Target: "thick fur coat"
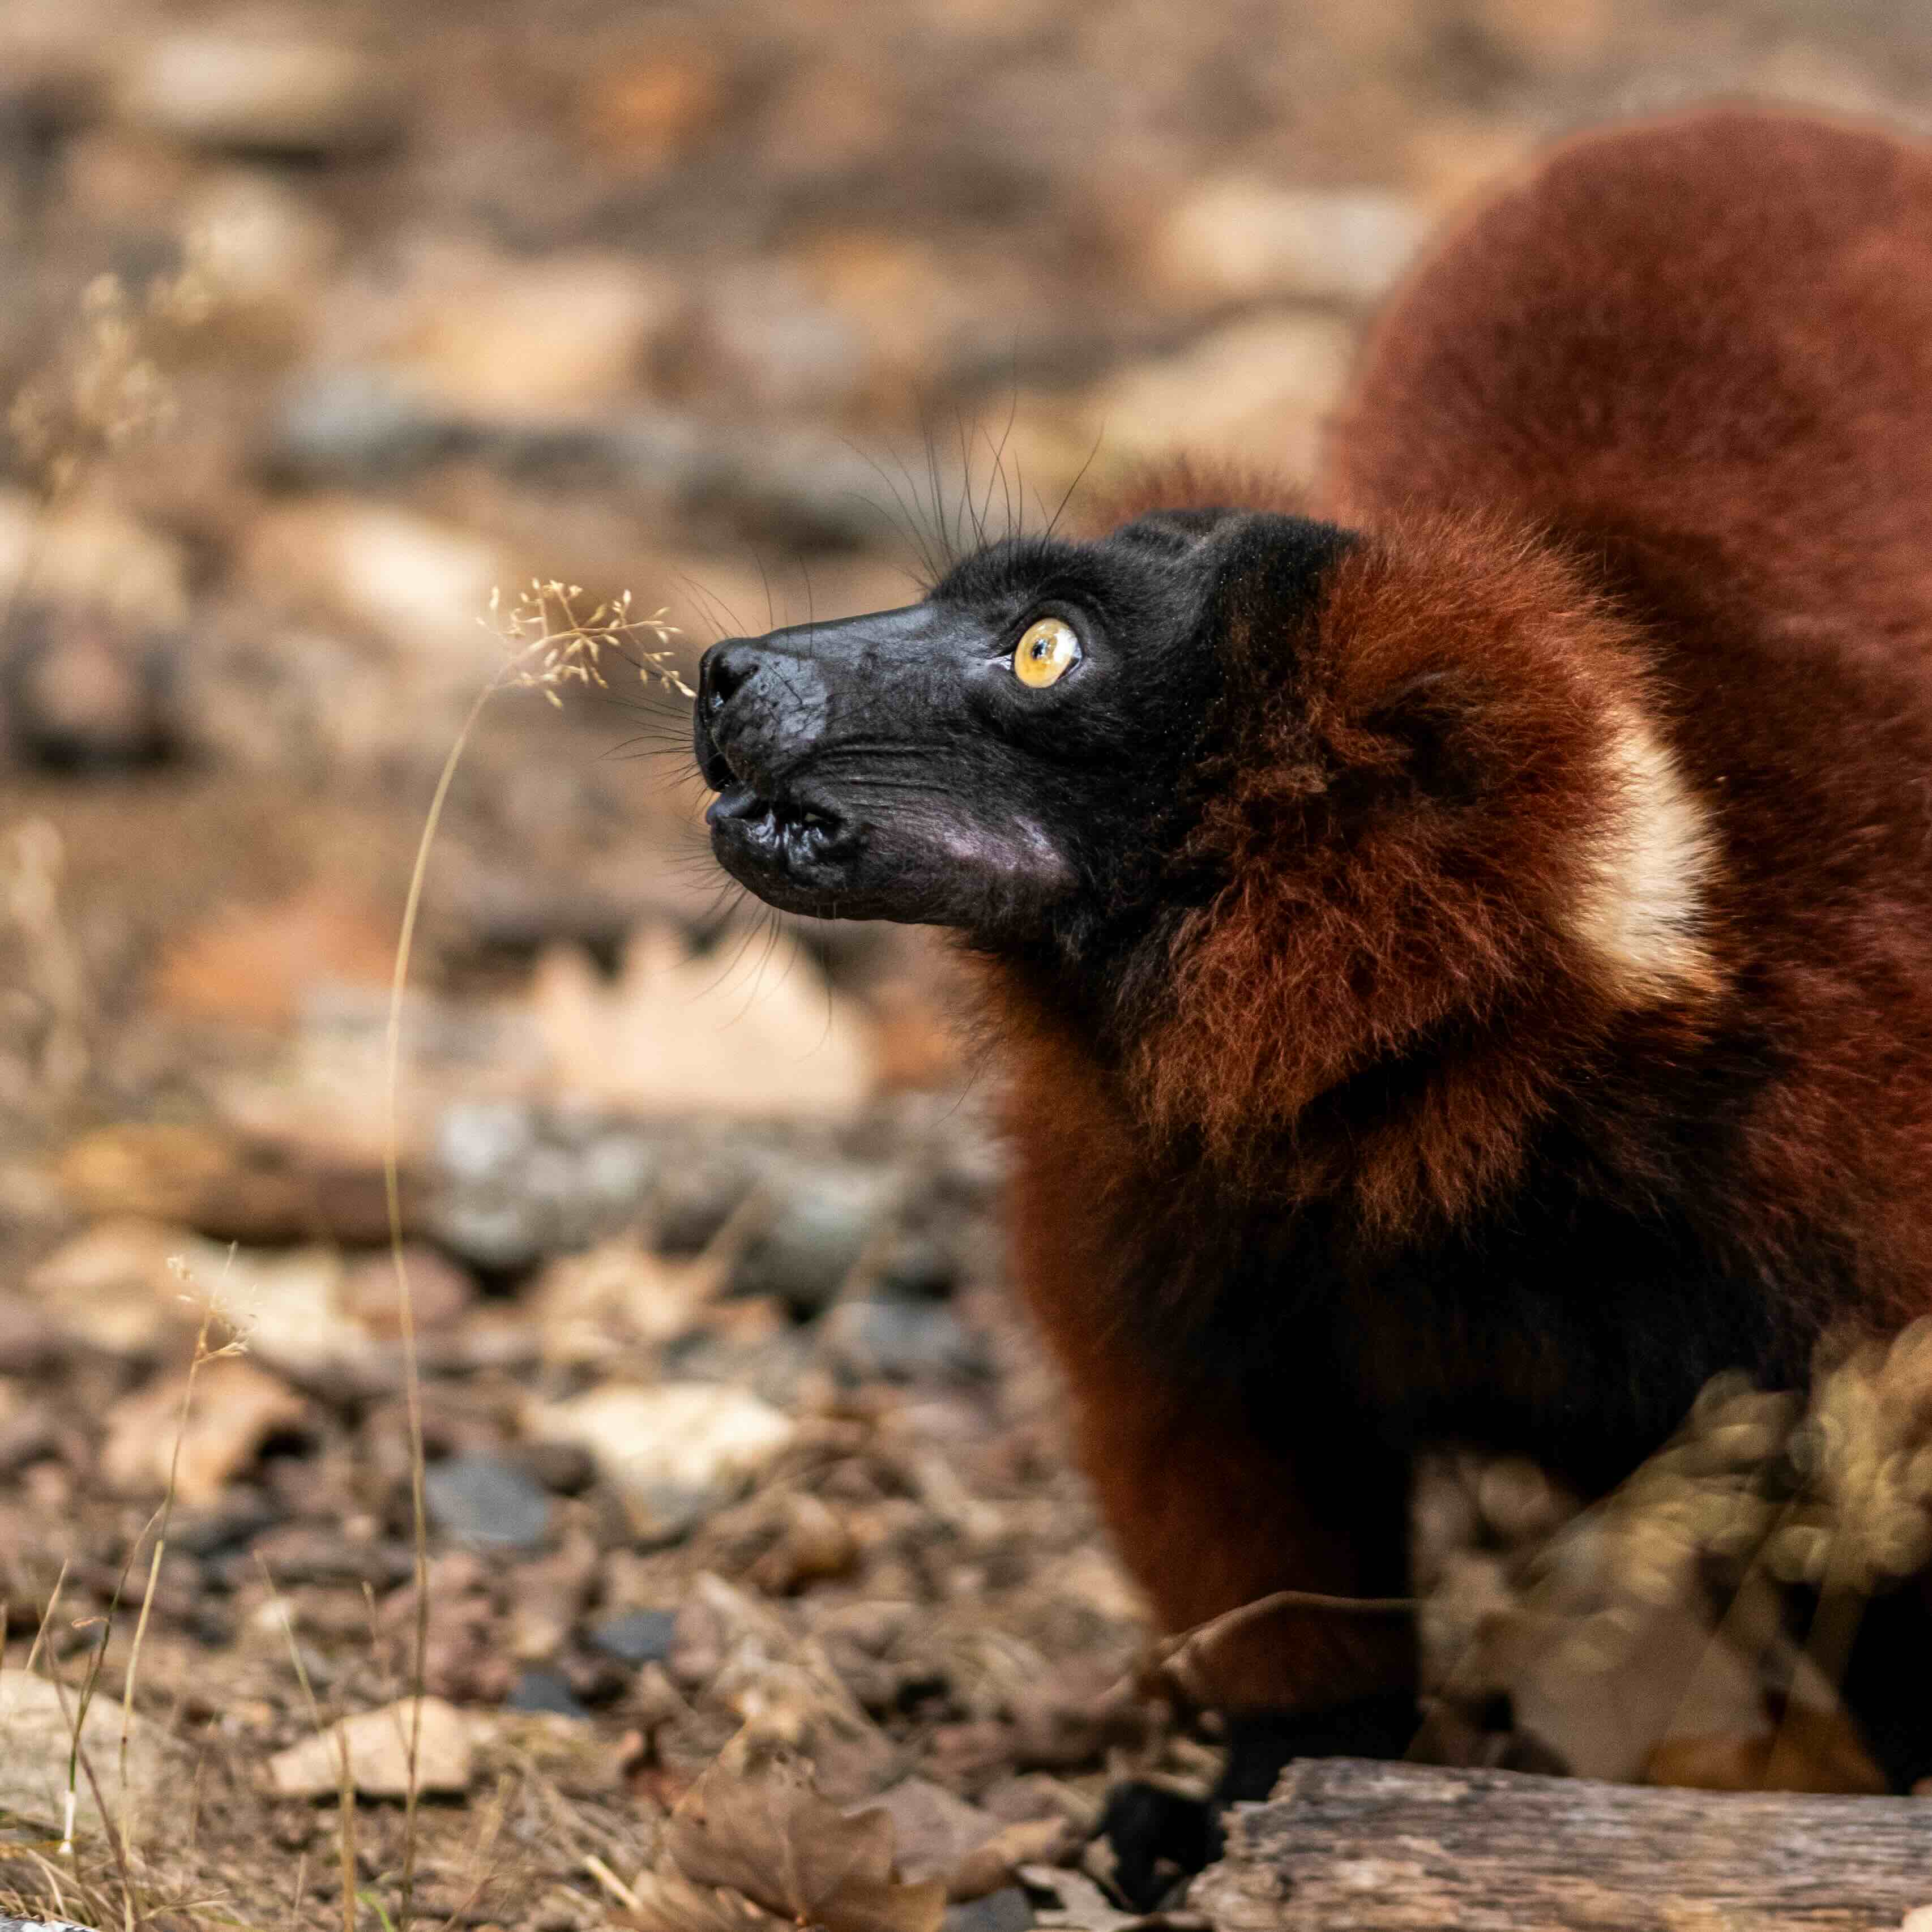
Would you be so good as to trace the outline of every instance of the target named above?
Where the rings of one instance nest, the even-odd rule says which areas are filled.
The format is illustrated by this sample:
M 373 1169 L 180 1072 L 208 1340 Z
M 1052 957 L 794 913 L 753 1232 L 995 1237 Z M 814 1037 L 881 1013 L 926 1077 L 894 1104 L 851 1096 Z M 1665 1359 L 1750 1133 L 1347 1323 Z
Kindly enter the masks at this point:
M 1311 502 L 1180 473 L 1107 513 L 1233 502 L 1315 514 L 1353 532 L 1311 608 L 1248 597 L 1221 640 L 1229 681 L 1253 691 L 1185 854 L 1226 883 L 1180 920 L 1098 1028 L 1074 1022 L 1052 975 L 1012 960 L 985 964 L 988 1004 L 1010 1053 L 1018 1275 L 1070 1382 L 1081 1452 L 1120 1546 L 1169 1628 L 1180 1630 L 1280 1588 L 1382 1597 L 1406 1588 L 1406 1484 L 1417 1448 L 1446 1438 L 1528 1454 L 1600 1493 L 1666 1436 L 1708 1376 L 1740 1366 L 1772 1386 L 1801 1383 L 1820 1333 L 1841 1321 L 1885 1331 L 1932 1307 L 1932 156 L 1884 134 L 1741 109 L 1580 140 L 1466 222 L 1413 274 L 1370 340 Z M 1402 1620 L 1306 1611 L 1269 1618 L 1225 1648 L 1217 1666 L 1235 1706 L 1306 1712 L 1412 1684 L 1413 1636 Z

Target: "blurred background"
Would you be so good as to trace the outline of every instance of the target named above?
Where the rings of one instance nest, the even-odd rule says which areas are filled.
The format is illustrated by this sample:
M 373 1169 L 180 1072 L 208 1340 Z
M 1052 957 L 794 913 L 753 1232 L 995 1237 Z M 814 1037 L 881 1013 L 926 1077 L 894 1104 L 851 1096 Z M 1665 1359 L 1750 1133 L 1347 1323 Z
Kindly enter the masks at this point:
M 181 1517 L 153 1640 L 207 1688 L 175 1726 L 268 1757 L 308 1721 L 262 1604 L 281 1592 L 331 1710 L 375 1701 L 410 1598 L 396 1298 L 382 1254 L 386 1005 L 401 910 L 435 780 L 478 693 L 503 670 L 508 614 L 533 579 L 664 616 L 674 671 L 718 634 L 910 600 L 931 553 L 1027 523 L 1148 454 L 1186 447 L 1304 475 L 1362 321 L 1432 227 L 1551 136 L 1611 116 L 1738 94 L 1922 122 L 1932 79 L 1932 13 L 1899 0 L 1353 0 L 1328 6 L 1154 0 L 431 0 L 242 8 L 142 0 L 7 0 L 0 14 L 0 1592 L 105 1609 L 173 1468 Z M 499 691 L 470 740 L 430 860 L 403 1040 L 399 1127 L 445 1601 L 432 1687 L 462 1705 L 560 1714 L 608 1747 L 585 1791 L 668 1798 L 745 1712 L 727 1664 L 756 1602 L 833 1660 L 794 1727 L 848 1749 L 843 1790 L 872 1791 L 908 1763 L 1005 1821 L 1078 1820 L 1136 1723 L 1103 1698 L 1144 1633 L 1060 1459 L 1049 1389 L 999 1301 L 998 1166 L 978 1067 L 948 1028 L 945 961 L 920 934 L 857 926 L 803 932 L 719 892 L 704 852 L 677 696 L 618 652 L 598 685 Z M 207 1297 L 248 1346 L 200 1366 L 191 1454 L 171 1456 Z

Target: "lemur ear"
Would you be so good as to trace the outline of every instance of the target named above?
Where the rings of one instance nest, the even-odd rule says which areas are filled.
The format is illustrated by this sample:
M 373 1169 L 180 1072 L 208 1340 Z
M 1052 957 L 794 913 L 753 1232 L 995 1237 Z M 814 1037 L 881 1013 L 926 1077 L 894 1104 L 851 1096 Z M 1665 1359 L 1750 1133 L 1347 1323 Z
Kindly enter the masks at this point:
M 1487 752 L 1495 740 L 1491 713 L 1496 696 L 1475 673 L 1460 668 L 1438 665 L 1414 671 L 1377 698 L 1360 722 L 1360 755 L 1349 762 L 1358 767 L 1379 767 L 1390 790 L 1452 804 L 1468 803 L 1480 794 Z
M 1279 660 L 1282 644 L 1316 620 L 1324 584 L 1337 562 L 1359 540 L 1353 532 L 1334 524 L 1268 512 L 1226 514 L 1210 536 L 1212 578 L 1207 592 L 1213 613 L 1252 651 L 1270 679 L 1280 678 L 1286 668 Z

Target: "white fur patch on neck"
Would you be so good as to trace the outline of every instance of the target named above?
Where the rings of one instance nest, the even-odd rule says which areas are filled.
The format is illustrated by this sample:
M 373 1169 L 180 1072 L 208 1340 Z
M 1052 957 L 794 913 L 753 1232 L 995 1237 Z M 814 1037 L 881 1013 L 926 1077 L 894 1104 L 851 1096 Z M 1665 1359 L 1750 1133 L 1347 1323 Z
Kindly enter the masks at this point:
M 1636 711 L 1619 705 L 1610 714 L 1606 760 L 1614 791 L 1609 820 L 1594 845 L 1582 891 L 1568 910 L 1569 930 L 1587 950 L 1610 992 L 1625 1004 L 1636 1005 L 1713 992 L 1719 976 L 1705 938 L 1706 888 L 1714 861 L 1713 841 L 1703 809 L 1686 788 L 1667 747 Z

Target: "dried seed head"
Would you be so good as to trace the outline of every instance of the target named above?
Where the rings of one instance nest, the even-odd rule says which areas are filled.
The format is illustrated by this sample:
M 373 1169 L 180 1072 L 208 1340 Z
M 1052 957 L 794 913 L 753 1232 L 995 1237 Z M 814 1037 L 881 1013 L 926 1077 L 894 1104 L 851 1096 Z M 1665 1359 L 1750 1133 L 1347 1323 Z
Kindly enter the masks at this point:
M 632 593 L 626 590 L 616 601 L 600 602 L 586 614 L 578 608 L 584 593 L 582 586 L 535 578 L 510 601 L 493 588 L 484 622 L 502 639 L 508 656 L 499 681 L 512 686 L 541 689 L 549 702 L 560 706 L 558 687 L 574 682 L 608 688 L 603 660 L 606 650 L 635 666 L 644 682 L 659 684 L 689 698 L 694 695 L 677 672 L 669 640 L 679 634 L 662 608 L 644 619 L 632 616 Z

